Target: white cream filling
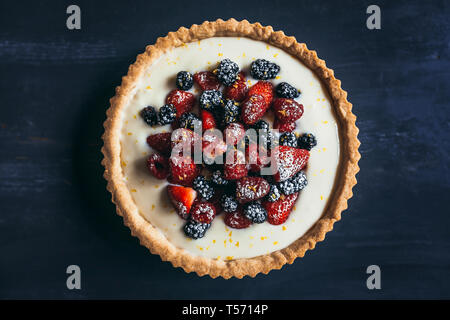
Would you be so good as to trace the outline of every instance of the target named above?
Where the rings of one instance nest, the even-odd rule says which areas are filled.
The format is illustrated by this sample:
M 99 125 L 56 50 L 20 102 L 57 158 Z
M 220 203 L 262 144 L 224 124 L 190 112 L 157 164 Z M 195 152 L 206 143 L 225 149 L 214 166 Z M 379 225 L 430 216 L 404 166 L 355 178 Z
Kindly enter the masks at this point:
M 127 185 L 141 215 L 154 226 L 175 246 L 186 250 L 192 254 L 217 259 L 227 260 L 241 258 L 248 258 L 272 252 L 286 247 L 304 234 L 322 215 L 332 190 L 339 161 L 339 143 L 338 128 L 326 90 L 312 71 L 292 56 L 280 49 L 261 42 L 245 38 L 227 37 L 216 37 L 185 45 L 167 52 L 154 62 L 139 81 L 132 97 L 122 114 L 123 122 L 121 138 L 121 155 L 123 171 Z M 253 60 L 263 58 L 277 63 L 282 69 L 273 84 L 285 81 L 302 91 L 301 96 L 296 100 L 304 106 L 304 114 L 297 124 L 297 132 L 311 132 L 317 137 L 318 145 L 312 149 L 307 171 L 308 185 L 301 193 L 289 218 L 284 224 L 277 226 L 267 223 L 255 224 L 245 229 L 233 229 L 226 226 L 223 221 L 224 213 L 217 216 L 203 239 L 193 240 L 186 237 L 183 231 L 185 221 L 178 216 L 167 197 L 166 188 L 167 181 L 154 178 L 148 173 L 145 163 L 148 156 L 152 151 L 146 142 L 147 136 L 159 132 L 170 131 L 170 126 L 158 127 L 150 127 L 139 117 L 139 111 L 148 104 L 158 108 L 164 104 L 167 94 L 175 88 L 175 77 L 178 72 L 184 70 L 194 73 L 200 71 L 209 70 L 224 58 L 229 58 L 238 64 L 241 69 L 248 69 Z M 256 82 L 247 72 L 250 86 Z M 195 87 L 190 90 L 196 94 L 201 93 Z

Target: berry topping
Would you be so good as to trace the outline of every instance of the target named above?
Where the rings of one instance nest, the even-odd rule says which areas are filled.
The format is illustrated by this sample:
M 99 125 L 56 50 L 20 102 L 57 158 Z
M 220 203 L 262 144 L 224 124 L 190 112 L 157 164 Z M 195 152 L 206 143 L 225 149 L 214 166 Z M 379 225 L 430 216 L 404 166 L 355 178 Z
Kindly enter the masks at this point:
M 172 90 L 168 95 L 166 98 L 166 104 L 172 104 L 176 109 L 176 117 L 179 118 L 183 113 L 188 112 L 192 109 L 195 103 L 195 98 L 193 94 L 189 92 L 181 90 Z
M 208 202 L 199 201 L 194 203 L 190 211 L 191 219 L 197 222 L 206 224 L 210 224 L 213 220 L 216 214 L 216 210 L 214 205 Z
M 237 77 L 239 70 L 239 66 L 234 62 L 229 59 L 223 59 L 219 64 L 217 68 L 214 72 L 215 73 L 218 80 L 226 86 L 230 86 L 234 84 L 237 79 Z
M 159 109 L 158 118 L 158 122 L 162 125 L 168 124 L 172 123 L 175 119 L 177 114 L 177 109 L 171 104 L 166 104 Z
M 226 100 L 224 104 L 224 111 L 223 119 L 224 125 L 227 125 L 238 121 L 240 113 L 240 109 L 238 105 L 235 101 L 231 100 Z
M 201 110 L 202 129 L 205 131 L 216 127 L 216 121 L 212 113 L 206 110 Z
M 276 182 L 283 181 L 288 179 L 304 168 L 309 158 L 309 151 L 304 149 L 299 149 L 288 146 L 276 146 L 272 151 L 271 157 L 273 157 L 276 164 L 276 172 L 274 176 Z
M 167 185 L 167 191 L 170 199 L 177 212 L 183 219 L 187 219 L 193 203 L 196 198 L 197 193 L 194 189 L 187 187 L 172 185 Z
M 213 73 L 209 71 L 202 71 L 204 72 L 199 72 L 195 74 L 194 75 L 194 80 L 200 87 L 203 91 L 210 90 L 218 90 L 220 87 L 220 83 L 217 79 L 214 73 Z
M 277 119 L 275 119 L 274 124 L 274 129 L 278 129 L 278 131 L 282 133 L 285 132 L 290 132 L 294 131 L 296 127 L 296 123 L 294 122 L 282 122 Z
M 279 199 L 281 195 L 280 191 L 277 186 L 276 184 L 271 184 L 270 187 L 270 189 L 266 197 L 266 200 L 270 202 L 274 202 L 278 200 Z
M 176 86 L 181 90 L 189 90 L 191 87 L 192 89 L 194 79 L 193 78 L 192 74 L 186 71 L 179 71 L 176 77 Z
M 305 173 L 302 171 L 300 171 L 292 177 L 286 180 L 279 183 L 279 188 L 283 194 L 288 195 L 301 191 L 307 184 L 307 179 Z
M 225 179 L 223 175 L 221 170 L 217 170 L 215 171 L 214 171 L 211 177 L 211 181 L 218 186 L 227 186 L 229 183 L 229 181 Z
M 198 128 L 200 128 L 202 122 L 201 121 L 194 113 L 187 112 L 182 114 L 178 122 L 178 124 L 179 128 L 183 128 L 188 129 L 194 131 L 196 125 Z
M 170 155 L 171 151 L 171 134 L 172 133 L 169 132 L 165 133 L 159 133 L 151 135 L 147 137 L 147 143 L 149 146 L 165 155 Z
M 292 99 L 296 98 L 300 96 L 300 91 L 294 87 L 289 84 L 285 82 L 282 82 L 277 85 L 276 90 L 277 96 L 281 98 L 288 98 Z
M 245 217 L 242 211 L 242 209 L 235 210 L 237 211 L 227 213 L 224 219 L 224 223 L 229 227 L 237 229 L 243 229 L 249 227 L 252 223 L 253 222 L 246 217 Z
M 298 146 L 297 141 L 297 137 L 294 133 L 290 132 L 286 132 L 282 134 L 281 133 L 279 141 L 279 145 L 286 146 L 294 147 L 295 148 Z
M 213 197 L 214 193 L 214 189 L 209 181 L 207 181 L 205 177 L 201 175 L 200 175 L 193 180 L 193 187 L 203 199 L 204 200 L 208 201 L 209 200 Z
M 223 103 L 222 94 L 222 92 L 217 90 L 206 90 L 201 94 L 200 99 L 200 107 L 203 109 L 207 110 L 211 110 L 219 106 Z
M 226 161 L 224 165 L 224 175 L 225 179 L 230 180 L 236 180 L 246 176 L 248 172 L 245 161 L 245 155 L 241 151 L 237 150 L 233 150 L 227 153 Z
M 276 98 L 273 103 L 273 109 L 278 120 L 282 122 L 293 122 L 299 119 L 302 115 L 304 110 L 302 105 L 298 103 L 294 100 L 285 98 Z
M 224 93 L 226 98 L 232 100 L 236 100 L 234 101 L 240 102 L 244 100 L 247 94 L 248 89 L 247 84 L 247 82 L 245 78 L 245 73 L 241 71 L 238 75 L 237 79 L 232 85 L 225 88 Z
M 314 135 L 310 133 L 305 133 L 298 138 L 298 147 L 302 149 L 305 149 L 309 151 L 315 146 L 317 145 L 317 141 Z
M 268 104 L 265 101 L 264 97 L 260 95 L 252 95 L 247 98 L 241 105 L 241 118 L 243 122 L 247 125 L 252 125 L 256 123 L 266 112 L 268 108 Z
M 263 80 L 274 79 L 279 72 L 280 71 L 280 67 L 276 64 L 268 61 L 264 59 L 258 59 L 251 63 L 251 73 L 252 77 L 259 80 Z
M 189 219 L 184 227 L 184 229 L 185 235 L 193 239 L 198 239 L 204 237 L 205 234 L 207 230 L 210 226 L 210 224 L 197 222 L 195 220 Z
M 245 203 L 253 201 L 260 199 L 266 195 L 269 191 L 270 187 L 268 182 L 264 179 L 260 177 L 243 177 L 237 181 L 236 188 L 236 199 L 241 203 Z
M 248 96 L 254 95 L 258 94 L 264 97 L 265 101 L 269 106 L 273 99 L 273 84 L 267 81 L 258 81 L 257 83 L 250 88 L 248 92 Z
M 240 140 L 244 137 L 245 133 L 245 129 L 243 125 L 239 123 L 230 123 L 225 129 L 224 131 L 224 135 L 225 141 L 227 145 L 237 145 Z
M 298 193 L 296 193 L 286 196 L 282 195 L 277 201 L 273 202 L 264 202 L 264 206 L 267 211 L 268 217 L 268 221 L 270 224 L 277 225 L 284 223 L 287 219 L 293 208 L 298 196 Z
M 153 126 L 157 124 L 158 120 L 157 112 L 156 112 L 155 108 L 151 106 L 147 106 L 141 110 L 140 114 L 143 119 L 148 125 Z
M 166 179 L 169 173 L 168 162 L 167 158 L 157 153 L 153 153 L 155 154 L 150 155 L 148 159 L 147 160 L 147 167 L 151 174 L 158 179 Z
M 256 201 L 257 202 L 251 202 L 245 205 L 244 208 L 244 216 L 250 220 L 254 223 L 262 223 L 266 221 L 267 219 L 267 212 L 260 202 Z
M 226 195 L 223 195 L 220 201 L 222 207 L 225 212 L 232 212 L 236 211 L 238 207 L 238 203 L 235 198 L 231 195 L 230 195 L 224 194 Z
M 192 159 L 191 157 L 172 156 L 169 160 L 170 172 L 171 173 L 170 180 L 171 183 L 179 184 L 185 186 L 191 186 L 193 181 L 199 174 L 199 169 Z

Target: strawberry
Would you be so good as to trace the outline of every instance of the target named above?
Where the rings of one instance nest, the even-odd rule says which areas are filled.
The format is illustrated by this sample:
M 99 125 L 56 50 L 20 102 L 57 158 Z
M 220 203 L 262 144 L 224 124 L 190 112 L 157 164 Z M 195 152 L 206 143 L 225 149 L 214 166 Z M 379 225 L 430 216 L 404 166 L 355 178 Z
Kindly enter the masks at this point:
M 231 212 L 226 213 L 224 220 L 224 223 L 229 227 L 237 229 L 243 229 L 249 227 L 252 223 L 252 221 L 245 217 L 242 211 L 242 208 L 238 208 L 238 210 Z
M 294 175 L 305 167 L 309 158 L 309 151 L 305 149 L 298 149 L 293 147 L 287 146 L 277 146 L 272 150 L 271 154 L 273 161 L 276 165 L 274 177 L 277 182 L 286 180 Z
M 197 193 L 194 189 L 187 187 L 172 185 L 168 185 L 167 190 L 169 197 L 177 212 L 183 219 L 187 219 L 193 203 L 196 198 Z
M 199 174 L 199 169 L 197 165 L 196 165 L 191 157 L 171 156 L 169 159 L 170 175 L 169 182 L 176 184 L 179 184 L 185 186 L 191 186 L 193 181 Z
M 198 201 L 194 203 L 190 212 L 191 218 L 195 221 L 201 223 L 206 223 L 208 224 L 212 222 L 216 214 L 216 210 L 214 205 L 208 202 L 202 201 Z
M 226 160 L 224 166 L 224 175 L 225 179 L 230 180 L 236 180 L 248 175 L 248 171 L 245 162 L 245 155 L 241 151 L 237 150 L 232 151 L 227 153 Z
M 274 125 L 274 129 L 278 129 L 280 133 L 289 132 L 290 132 L 294 131 L 296 127 L 296 123 L 294 122 L 282 122 L 275 118 Z
M 227 146 L 223 140 L 221 136 L 217 135 L 215 131 L 213 130 L 209 130 L 204 133 L 202 143 L 202 147 L 203 157 L 211 159 L 214 159 L 219 156 L 226 152 L 227 148 Z
M 225 88 L 224 93 L 226 98 L 232 100 L 239 102 L 243 101 L 245 98 L 247 94 L 248 89 L 247 86 L 247 82 L 245 78 L 245 74 L 244 72 L 240 72 L 237 79 L 234 84 Z
M 241 118 L 243 122 L 247 125 L 252 125 L 256 123 L 266 112 L 268 108 L 268 104 L 265 101 L 264 97 L 260 95 L 252 95 L 247 97 L 241 105 Z
M 292 99 L 284 98 L 278 98 L 274 100 L 273 105 L 272 106 L 276 116 L 280 122 L 294 122 L 299 119 L 302 115 L 304 110 L 302 105 Z
M 236 186 L 236 198 L 241 204 L 260 199 L 266 195 L 270 191 L 270 186 L 268 182 L 264 179 L 260 177 L 243 177 L 237 181 Z
M 225 140 L 227 145 L 237 145 L 240 140 L 244 137 L 245 133 L 245 129 L 243 125 L 239 123 L 231 123 L 225 128 L 224 133 Z
M 197 143 L 200 150 L 201 144 L 201 137 L 196 133 L 188 129 L 180 128 L 172 132 L 171 140 L 172 154 L 178 155 L 182 154 L 188 156 L 189 156 L 196 146 Z M 188 154 L 183 154 L 186 152 Z
M 274 89 L 272 83 L 271 83 L 267 81 L 259 81 L 251 87 L 248 92 L 248 96 L 255 95 L 259 95 L 263 96 L 266 103 L 268 106 L 272 102 L 274 94 Z
M 298 197 L 299 193 L 298 192 L 288 196 L 282 195 L 280 197 L 277 201 L 273 202 L 266 201 L 262 203 L 268 214 L 268 218 L 267 220 L 270 224 L 275 225 L 279 225 L 285 222 L 289 216 L 296 201 Z
M 181 90 L 172 90 L 168 95 L 166 98 L 166 104 L 171 104 L 176 108 L 177 112 L 176 117 L 179 118 L 183 113 L 188 112 L 192 109 L 195 103 L 195 98 L 193 94 L 189 92 Z
M 158 179 L 166 179 L 169 174 L 169 167 L 167 158 L 159 154 L 155 153 L 151 155 L 150 155 L 148 159 L 147 160 L 147 167 L 151 174 Z
M 210 112 L 206 110 L 202 109 L 201 112 L 202 127 L 203 131 L 217 127 L 216 126 L 216 122 L 213 114 Z
M 169 132 L 167 133 L 159 133 L 151 135 L 147 137 L 147 143 L 149 146 L 165 155 L 170 155 L 171 149 L 171 133 Z
M 217 79 L 214 73 L 207 71 L 202 71 L 204 72 L 199 72 L 195 74 L 194 75 L 194 81 L 200 86 L 203 91 L 210 90 L 218 90 L 220 87 L 220 83 Z

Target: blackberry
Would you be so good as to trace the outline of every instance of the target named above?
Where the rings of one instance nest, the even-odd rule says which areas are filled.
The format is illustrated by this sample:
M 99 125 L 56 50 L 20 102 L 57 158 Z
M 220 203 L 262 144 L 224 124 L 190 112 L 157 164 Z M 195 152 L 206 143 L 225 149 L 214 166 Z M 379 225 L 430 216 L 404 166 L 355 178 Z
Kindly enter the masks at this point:
M 302 171 L 300 171 L 292 177 L 286 180 L 279 183 L 279 188 L 283 194 L 288 195 L 301 191 L 307 185 L 307 181 L 305 173 Z
M 186 235 L 187 236 L 193 239 L 198 239 L 204 237 L 205 234 L 207 230 L 210 226 L 212 224 L 208 223 L 203 223 L 197 222 L 191 219 L 190 220 L 189 219 L 184 227 L 184 231 Z
M 282 82 L 277 85 L 276 90 L 277 95 L 282 98 L 288 98 L 292 99 L 296 98 L 300 96 L 300 91 L 294 87 L 289 84 L 285 82 Z
M 256 131 L 258 136 L 259 143 L 264 146 L 268 149 L 270 148 L 273 142 L 274 138 L 273 134 L 268 123 L 267 122 L 263 120 L 260 120 L 254 124 L 253 127 Z
M 213 197 L 215 192 L 214 189 L 209 181 L 207 181 L 205 177 L 201 175 L 197 177 L 196 177 L 193 182 L 193 187 L 201 196 L 205 201 L 209 200 Z
M 220 186 L 227 186 L 229 183 L 229 181 L 225 179 L 223 175 L 221 170 L 218 170 L 214 171 L 211 177 L 212 182 L 217 185 Z
M 279 144 L 283 146 L 288 146 L 296 148 L 298 146 L 297 137 L 293 132 L 286 132 L 280 135 Z
M 264 59 L 258 59 L 251 63 L 251 73 L 252 77 L 259 80 L 263 80 L 274 79 L 279 72 L 280 71 L 280 67 L 276 64 L 268 61 Z
M 232 212 L 236 211 L 238 207 L 238 203 L 235 198 L 234 196 L 225 194 L 226 195 L 223 195 L 220 202 L 222 207 L 225 212 Z
M 158 122 L 163 125 L 172 123 L 175 120 L 177 111 L 175 107 L 171 104 L 166 104 L 160 108 L 158 115 Z
M 302 149 L 306 149 L 310 151 L 313 147 L 317 145 L 317 141 L 314 135 L 310 133 L 305 133 L 298 138 L 298 147 Z
M 262 223 L 266 221 L 267 219 L 267 212 L 265 208 L 260 204 L 262 203 L 255 201 L 257 202 L 252 202 L 245 205 L 244 210 L 244 215 L 250 220 L 255 223 Z
M 217 90 L 206 90 L 201 94 L 200 99 L 200 107 L 203 109 L 211 111 L 212 110 L 216 107 L 220 106 L 223 102 L 222 97 L 222 92 Z
M 193 113 L 185 113 L 183 114 L 182 114 L 179 120 L 179 128 L 185 128 L 194 131 L 195 126 L 197 126 L 199 127 L 199 129 L 202 124 L 201 120 Z
M 143 119 L 148 125 L 153 126 L 157 124 L 158 122 L 158 116 L 156 111 L 154 107 L 150 106 L 147 106 L 141 110 L 140 114 Z
M 237 64 L 229 59 L 223 59 L 219 64 L 215 72 L 217 79 L 226 86 L 230 86 L 237 80 L 237 76 L 239 71 L 239 68 Z
M 235 101 L 231 100 L 226 100 L 224 104 L 223 118 L 224 126 L 228 125 L 228 124 L 236 122 L 239 120 L 240 110 L 239 106 L 238 105 Z
M 277 201 L 280 197 L 281 195 L 280 191 L 277 186 L 276 184 L 272 184 L 271 186 L 270 184 L 270 189 L 268 194 L 267 194 L 266 198 L 269 202 L 273 202 Z
M 176 86 L 181 90 L 188 90 L 191 88 L 192 88 L 194 82 L 192 74 L 186 71 L 179 71 L 176 77 Z

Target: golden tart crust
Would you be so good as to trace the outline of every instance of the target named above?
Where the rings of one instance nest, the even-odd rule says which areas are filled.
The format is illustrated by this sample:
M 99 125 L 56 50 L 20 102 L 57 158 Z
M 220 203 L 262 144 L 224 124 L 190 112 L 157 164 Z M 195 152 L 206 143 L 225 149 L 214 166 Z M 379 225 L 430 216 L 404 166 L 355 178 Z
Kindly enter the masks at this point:
M 347 208 L 347 200 L 353 196 L 352 189 L 356 182 L 356 174 L 359 170 L 358 163 L 360 156 L 358 149 L 360 143 L 357 138 L 358 130 L 355 124 L 356 117 L 352 112 L 352 104 L 347 101 L 347 94 L 341 87 L 341 82 L 335 78 L 333 70 L 326 67 L 325 61 L 318 58 L 316 52 L 308 49 L 305 44 L 297 42 L 294 37 L 285 35 L 282 31 L 274 31 L 271 26 L 263 26 L 258 23 L 251 24 L 247 20 L 239 21 L 232 19 L 225 21 L 220 19 L 212 22 L 205 22 L 200 25 L 193 25 L 189 29 L 182 27 L 175 32 L 169 32 L 167 36 L 158 38 L 154 45 L 147 46 L 145 52 L 137 56 L 136 62 L 129 67 L 128 74 L 122 78 L 122 85 L 116 88 L 116 94 L 110 101 L 111 105 L 107 112 L 107 118 L 104 124 L 105 131 L 102 137 L 104 144 L 102 151 L 104 157 L 102 164 L 105 168 L 104 176 L 108 183 L 107 188 L 112 195 L 112 201 L 116 206 L 118 215 L 123 217 L 124 224 L 131 229 L 131 234 L 139 238 L 141 244 L 145 246 L 154 254 L 158 254 L 163 261 L 170 261 L 174 267 L 181 267 L 187 272 L 196 272 L 199 276 L 208 275 L 213 278 L 219 277 L 228 278 L 234 277 L 241 278 L 247 275 L 253 277 L 260 273 L 267 273 L 274 269 L 279 269 L 287 263 L 292 264 L 297 257 L 303 257 L 306 251 L 314 248 L 316 243 L 325 239 L 325 234 L 333 228 L 333 224 L 341 218 L 341 212 Z M 167 50 L 188 43 L 217 36 L 227 36 L 246 37 L 273 45 L 296 57 L 316 74 L 328 90 L 338 124 L 341 144 L 340 162 L 333 191 L 322 216 L 304 235 L 285 248 L 271 253 L 255 257 L 224 261 L 193 255 L 187 251 L 176 247 L 171 243 L 150 223 L 140 214 L 125 183 L 121 165 L 121 145 L 120 140 L 121 112 L 126 106 L 138 79 L 149 66 Z

